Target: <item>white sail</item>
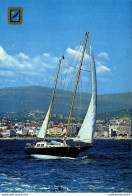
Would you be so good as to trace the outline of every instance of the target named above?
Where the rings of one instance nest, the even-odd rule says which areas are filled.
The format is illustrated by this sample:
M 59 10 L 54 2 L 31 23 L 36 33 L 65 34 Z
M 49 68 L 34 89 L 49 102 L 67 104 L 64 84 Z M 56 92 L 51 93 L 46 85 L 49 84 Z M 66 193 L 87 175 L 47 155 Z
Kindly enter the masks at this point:
M 92 84 L 92 95 L 88 110 L 85 117 L 81 127 L 78 134 L 77 138 L 74 140 L 78 141 L 77 140 L 84 142 L 88 142 L 88 143 L 92 142 L 94 135 L 95 128 L 96 122 L 96 116 L 97 100 L 97 90 L 96 75 L 95 64 L 93 55 L 92 50 L 90 45 L 89 43 L 90 51 L 90 60 L 91 68 Z
M 45 141 L 45 138 L 47 130 L 49 119 L 49 118 L 51 111 L 54 98 L 56 88 L 58 77 L 59 72 L 62 59 L 64 59 L 64 57 L 63 55 L 61 59 L 59 59 L 59 63 L 57 71 L 55 83 L 54 87 L 51 101 L 48 111 L 44 120 L 41 128 L 37 137 L 40 138 L 44 139 Z
M 43 139 L 46 131 L 48 130 L 46 130 L 49 116 L 50 110 L 50 106 L 48 110 L 48 111 L 44 120 L 41 128 L 39 132 L 37 137 L 40 138 L 42 138 Z

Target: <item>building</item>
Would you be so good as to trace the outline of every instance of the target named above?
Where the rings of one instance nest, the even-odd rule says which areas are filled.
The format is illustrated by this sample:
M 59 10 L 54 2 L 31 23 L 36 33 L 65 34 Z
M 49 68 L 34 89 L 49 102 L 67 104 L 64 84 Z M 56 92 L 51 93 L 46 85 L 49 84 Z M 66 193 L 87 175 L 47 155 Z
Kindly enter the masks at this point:
M 20 128 L 22 129 L 17 129 L 16 132 L 17 135 L 21 135 L 22 136 L 23 135 L 27 135 L 29 132 L 30 131 L 26 128 Z
M 114 125 L 109 125 L 109 137 L 116 137 L 114 136 L 120 137 L 131 138 L 131 126 L 127 125 L 128 126 Z
M 68 136 L 73 136 L 77 135 L 78 130 L 79 132 L 80 127 L 78 128 L 76 124 L 72 123 L 71 122 L 69 128 L 68 132 Z
M 94 136 L 95 138 L 102 137 L 108 137 L 109 133 L 108 134 L 109 128 L 109 124 L 106 122 L 101 120 L 97 120 L 96 122 L 96 126 Z
M 54 126 L 49 128 L 48 127 L 47 133 L 48 135 L 53 136 L 62 136 L 63 131 L 63 127 L 61 126 Z
M 29 129 L 28 130 L 28 134 L 32 136 L 36 135 L 37 136 L 39 132 L 39 131 L 40 130 L 31 128 Z
M 1 132 L 2 137 L 6 138 L 7 137 L 15 137 L 16 136 L 16 132 L 13 130 L 3 130 L 3 132 Z

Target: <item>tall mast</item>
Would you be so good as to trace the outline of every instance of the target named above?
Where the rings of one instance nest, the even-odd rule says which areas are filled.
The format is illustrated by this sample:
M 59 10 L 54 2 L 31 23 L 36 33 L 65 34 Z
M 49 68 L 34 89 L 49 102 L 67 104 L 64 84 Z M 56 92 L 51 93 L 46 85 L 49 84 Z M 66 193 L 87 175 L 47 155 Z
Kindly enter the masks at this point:
M 82 63 L 83 59 L 86 46 L 88 36 L 89 32 L 86 32 L 86 36 L 83 50 L 81 59 L 79 68 L 76 82 L 75 87 L 75 88 L 74 92 L 71 106 L 68 120 L 66 131 L 63 142 L 64 146 L 66 143 L 66 139 L 68 132 L 70 121 L 71 115 L 73 108 L 73 106 L 75 98 L 77 87 L 78 83 L 81 70 Z
M 59 59 L 59 63 L 57 71 L 55 83 L 52 95 L 52 97 L 49 110 L 49 114 L 47 122 L 46 129 L 44 136 L 44 141 L 46 136 L 48 126 L 49 120 L 50 115 L 53 103 L 55 92 L 57 83 L 59 72 L 62 59 L 64 59 L 64 57 L 63 55 L 61 59 Z

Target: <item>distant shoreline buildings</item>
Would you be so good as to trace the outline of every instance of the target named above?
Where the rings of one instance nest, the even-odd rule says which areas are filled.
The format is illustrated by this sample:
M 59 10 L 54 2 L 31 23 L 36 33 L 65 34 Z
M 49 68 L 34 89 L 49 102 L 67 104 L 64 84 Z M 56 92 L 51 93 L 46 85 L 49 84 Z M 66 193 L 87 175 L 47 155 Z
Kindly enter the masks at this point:
M 6 114 L 2 120 L 1 118 L 0 127 L 0 137 L 3 138 L 10 138 L 14 137 L 21 138 L 27 138 L 31 137 L 32 138 L 37 136 L 43 120 L 45 116 L 45 112 L 41 111 L 33 111 L 26 113 L 21 113 L 21 118 L 19 113 L 16 115 L 15 113 L 11 113 L 12 116 L 15 115 L 15 119 L 13 120 L 9 119 L 9 114 L 8 112 L 6 117 Z M 109 139 L 113 138 L 118 139 L 131 139 L 131 119 L 127 117 L 117 117 L 114 119 L 110 120 L 106 122 L 102 120 L 97 119 L 96 123 L 96 127 L 94 137 L 96 139 Z M 49 123 L 47 134 L 50 137 L 61 137 L 65 134 L 67 122 L 68 117 L 62 114 L 51 114 L 51 119 Z M 75 137 L 77 134 L 81 126 L 82 120 L 80 116 L 73 116 L 71 120 L 72 122 L 70 123 L 68 137 Z M 26 114 L 27 118 L 24 118 Z M 22 118 L 24 119 L 26 120 L 22 120 Z

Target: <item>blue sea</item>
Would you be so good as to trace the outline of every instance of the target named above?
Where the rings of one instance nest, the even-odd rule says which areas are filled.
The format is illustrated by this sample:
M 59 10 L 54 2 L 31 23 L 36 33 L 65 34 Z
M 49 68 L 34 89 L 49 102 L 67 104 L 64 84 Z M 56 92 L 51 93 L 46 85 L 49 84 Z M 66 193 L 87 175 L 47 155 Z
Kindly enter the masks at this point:
M 0 140 L 0 192 L 15 193 L 70 193 L 92 193 L 125 192 L 132 192 L 132 188 L 131 147 L 131 140 L 95 140 L 93 147 L 80 154 L 78 158 L 74 159 L 66 159 L 44 160 L 32 158 L 29 158 L 24 151 L 24 146 L 30 140 Z

